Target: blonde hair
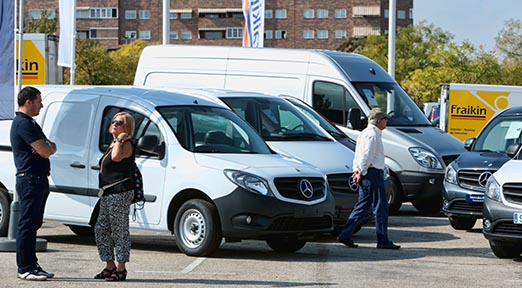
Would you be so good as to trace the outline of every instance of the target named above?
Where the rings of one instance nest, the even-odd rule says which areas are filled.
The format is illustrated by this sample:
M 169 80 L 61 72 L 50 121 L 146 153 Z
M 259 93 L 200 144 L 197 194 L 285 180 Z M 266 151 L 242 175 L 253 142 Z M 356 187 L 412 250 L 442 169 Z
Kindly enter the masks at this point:
M 124 130 L 129 136 L 130 139 L 133 136 L 135 128 L 135 123 L 134 119 L 129 113 L 125 112 L 119 112 L 115 114 L 112 119 L 114 120 L 115 118 L 119 116 L 123 116 L 124 118 L 124 122 L 126 125 L 124 126 Z

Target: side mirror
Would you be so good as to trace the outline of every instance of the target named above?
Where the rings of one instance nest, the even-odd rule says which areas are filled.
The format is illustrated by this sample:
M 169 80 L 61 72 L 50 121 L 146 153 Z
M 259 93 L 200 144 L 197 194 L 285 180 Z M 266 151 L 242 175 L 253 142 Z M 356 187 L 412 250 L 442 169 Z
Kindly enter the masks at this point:
M 140 137 L 137 144 L 137 149 L 146 153 L 152 154 L 154 155 L 158 155 L 157 151 L 155 151 L 157 148 L 159 144 L 159 140 L 157 136 L 153 135 L 146 135 L 141 137 Z
M 348 111 L 348 122 L 353 130 L 361 130 L 364 128 L 362 124 L 361 117 L 361 110 L 358 108 L 350 108 Z
M 468 151 L 470 151 L 474 142 L 475 142 L 476 138 L 469 138 L 464 141 L 464 148 Z
M 506 153 L 510 158 L 514 158 L 514 156 L 518 154 L 519 151 L 522 146 L 522 144 L 518 143 L 513 144 L 509 145 L 506 151 Z

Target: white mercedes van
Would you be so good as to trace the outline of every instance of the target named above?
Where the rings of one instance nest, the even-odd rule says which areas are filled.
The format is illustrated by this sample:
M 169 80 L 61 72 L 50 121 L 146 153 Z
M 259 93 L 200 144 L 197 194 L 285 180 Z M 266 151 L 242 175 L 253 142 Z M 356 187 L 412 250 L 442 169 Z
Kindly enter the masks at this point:
M 114 114 L 121 111 L 129 112 L 136 121 L 137 156 L 136 161 L 143 175 L 146 202 L 143 210 L 137 211 L 136 221 L 130 221 L 132 229 L 163 232 L 175 234 L 178 247 L 188 255 L 202 256 L 212 254 L 220 245 L 222 240 L 263 239 L 276 251 L 296 251 L 302 248 L 308 239 L 317 233 L 332 232 L 334 201 L 329 191 L 326 176 L 313 166 L 293 158 L 273 153 L 252 127 L 226 107 L 199 97 L 177 93 L 132 87 L 36 86 L 42 93 L 44 107 L 36 119 L 46 135 L 56 143 L 58 150 L 51 158 L 50 194 L 45 211 L 44 220 L 66 224 L 77 234 L 92 233 L 88 223 L 98 196 L 98 161 L 113 139 L 107 129 Z M 9 215 L 9 205 L 15 190 L 15 171 L 9 141 L 9 123 L 3 123 L 0 142 L 0 206 L 0 216 Z M 2 221 L 1 231 L 5 231 L 7 221 Z
M 444 172 L 445 167 L 465 151 L 463 143 L 454 137 L 431 125 L 423 113 L 397 83 L 377 63 L 361 55 L 336 51 L 230 47 L 216 46 L 160 45 L 146 47 L 141 55 L 135 77 L 134 85 L 142 86 L 179 85 L 185 87 L 199 87 L 222 88 L 261 92 L 276 95 L 289 95 L 301 99 L 339 126 L 347 134 L 355 139 L 367 123 L 367 115 L 373 107 L 380 107 L 391 116 L 383 133 L 383 143 L 385 147 L 386 163 L 390 170 L 390 177 L 394 185 L 389 194 L 390 214 L 398 211 L 403 201 L 411 201 L 418 210 L 425 212 L 440 211 L 442 204 L 442 195 Z

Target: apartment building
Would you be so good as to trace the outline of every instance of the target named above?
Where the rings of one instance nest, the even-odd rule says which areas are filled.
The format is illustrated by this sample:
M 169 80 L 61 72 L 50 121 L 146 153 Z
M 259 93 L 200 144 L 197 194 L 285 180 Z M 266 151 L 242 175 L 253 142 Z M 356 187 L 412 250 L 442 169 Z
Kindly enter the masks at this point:
M 374 34 L 387 33 L 388 27 L 389 4 L 387 0 L 265 0 L 265 24 L 264 47 L 293 48 L 335 49 L 351 37 L 363 37 Z M 105 1 L 77 0 L 76 26 L 78 38 L 98 40 L 113 48 L 137 39 L 158 43 L 163 39 L 162 22 L 163 12 L 162 0 L 109 0 Z M 169 42 L 175 44 L 241 46 L 242 42 L 243 26 L 242 0 L 170 0 L 170 22 Z M 26 22 L 31 18 L 38 19 L 45 9 L 51 17 L 59 17 L 58 0 L 25 0 L 24 10 Z M 413 25 L 413 0 L 397 0 L 397 27 Z

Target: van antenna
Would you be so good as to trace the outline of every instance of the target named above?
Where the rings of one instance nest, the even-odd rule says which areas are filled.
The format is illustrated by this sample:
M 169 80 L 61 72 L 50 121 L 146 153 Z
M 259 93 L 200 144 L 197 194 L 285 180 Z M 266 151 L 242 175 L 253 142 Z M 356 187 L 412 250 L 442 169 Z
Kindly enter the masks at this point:
M 194 100 L 194 104 L 199 104 L 197 100 Z

